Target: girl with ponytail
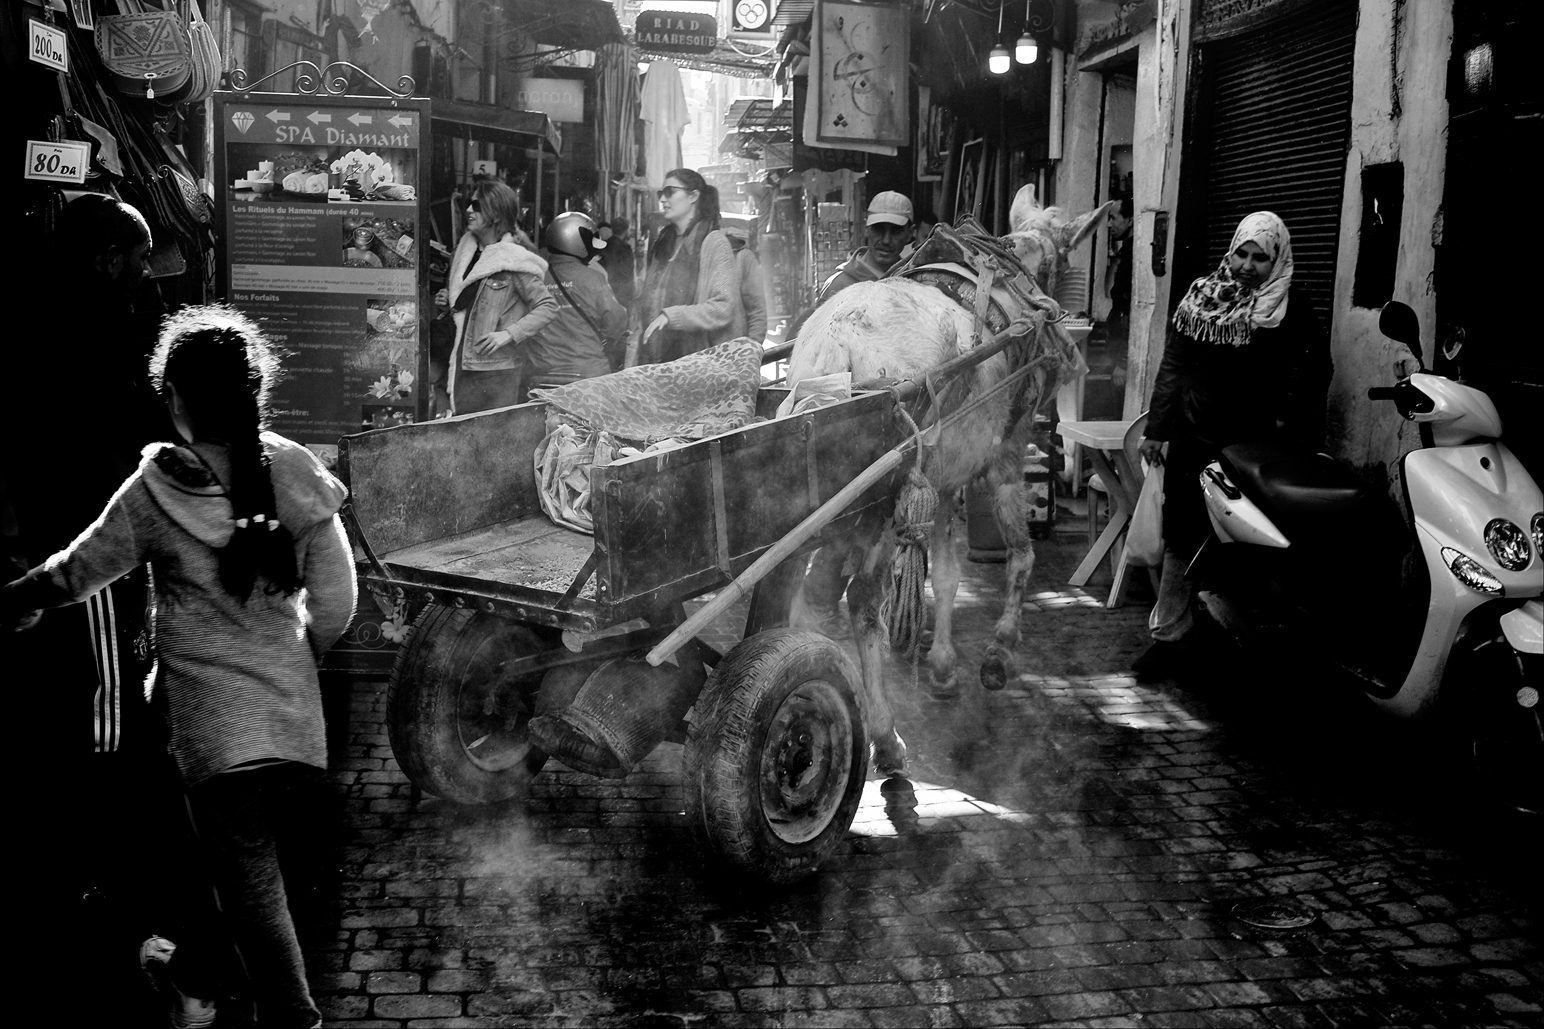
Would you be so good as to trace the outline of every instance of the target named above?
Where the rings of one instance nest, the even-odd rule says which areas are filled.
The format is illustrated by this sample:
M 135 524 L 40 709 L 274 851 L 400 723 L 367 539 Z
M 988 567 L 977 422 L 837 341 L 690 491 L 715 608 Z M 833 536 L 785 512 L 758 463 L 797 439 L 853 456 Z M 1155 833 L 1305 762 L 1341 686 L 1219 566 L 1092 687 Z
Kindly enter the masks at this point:
M 146 684 L 147 696 L 166 713 L 169 742 L 224 913 L 249 976 L 261 1026 L 308 1029 L 321 1021 L 309 992 L 274 843 L 302 805 L 297 796 L 327 768 L 324 729 L 316 664 L 347 626 L 357 594 L 352 558 L 338 515 L 346 490 L 307 448 L 266 430 L 269 395 L 280 367 L 277 353 L 252 321 L 227 306 L 187 308 L 165 320 L 150 371 L 183 442 L 152 444 L 100 516 L 69 546 L 0 591 L 0 629 L 13 628 L 32 610 L 75 604 L 136 567 L 148 564 L 153 584 L 152 637 L 156 666 Z M 169 967 L 175 983 L 177 964 L 183 945 Z

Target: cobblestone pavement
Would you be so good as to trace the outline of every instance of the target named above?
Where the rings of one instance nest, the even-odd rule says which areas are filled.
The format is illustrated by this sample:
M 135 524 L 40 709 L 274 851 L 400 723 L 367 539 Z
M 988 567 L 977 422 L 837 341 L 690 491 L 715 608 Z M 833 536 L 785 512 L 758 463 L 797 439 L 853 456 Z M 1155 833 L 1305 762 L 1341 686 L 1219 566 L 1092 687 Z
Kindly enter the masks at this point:
M 347 735 L 330 775 L 346 813 L 331 920 L 308 931 L 307 960 L 329 1027 L 630 1026 L 961 1026 L 1012 1025 L 1219 1026 L 1540 1025 L 1543 1000 L 1536 851 L 1522 826 L 1496 816 L 1405 736 L 1285 661 L 1267 670 L 1222 651 L 1205 679 L 1160 687 L 1137 686 L 1127 670 L 1144 645 L 1145 603 L 1103 609 L 1107 578 L 1081 591 L 1063 583 L 1087 543 L 1077 534 L 1039 545 L 1016 683 L 986 694 L 972 680 L 1001 597 L 1001 566 L 965 564 L 958 632 L 966 690 L 947 705 L 913 691 L 910 666 L 893 667 L 905 697 L 898 722 L 912 749 L 912 780 L 871 781 L 849 838 L 814 878 L 779 892 L 714 877 L 692 845 L 684 822 L 679 745 L 663 745 L 623 783 L 606 783 L 549 764 L 527 805 L 464 810 L 427 797 L 415 807 L 387 744 L 384 682 L 356 680 Z M 1241 902 L 1292 900 L 1315 917 L 1299 930 L 1261 930 L 1240 919 Z

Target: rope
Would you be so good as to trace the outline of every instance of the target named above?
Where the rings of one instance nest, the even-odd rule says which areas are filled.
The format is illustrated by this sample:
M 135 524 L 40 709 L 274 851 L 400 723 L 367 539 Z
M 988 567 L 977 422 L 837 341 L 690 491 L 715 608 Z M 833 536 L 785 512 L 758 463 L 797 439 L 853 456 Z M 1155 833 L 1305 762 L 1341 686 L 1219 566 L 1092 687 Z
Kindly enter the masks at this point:
M 897 501 L 894 522 L 897 545 L 891 563 L 890 573 L 885 582 L 880 609 L 881 623 L 887 625 L 890 644 L 914 663 L 920 658 L 922 638 L 925 627 L 924 585 L 928 574 L 928 546 L 938 501 L 937 492 L 914 465 Z

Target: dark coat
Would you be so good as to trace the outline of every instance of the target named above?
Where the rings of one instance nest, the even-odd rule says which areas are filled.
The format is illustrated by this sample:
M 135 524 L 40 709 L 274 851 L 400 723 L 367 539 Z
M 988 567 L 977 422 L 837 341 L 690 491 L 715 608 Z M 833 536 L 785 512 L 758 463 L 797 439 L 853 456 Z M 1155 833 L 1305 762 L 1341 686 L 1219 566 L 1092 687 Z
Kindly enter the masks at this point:
M 1327 334 L 1315 312 L 1299 299 L 1292 300 L 1280 327 L 1255 330 L 1248 345 L 1237 346 L 1201 342 L 1171 327 L 1154 389 L 1146 437 L 1166 441 L 1187 438 L 1218 448 L 1238 441 L 1269 438 L 1276 435 L 1279 421 L 1291 439 L 1316 448 L 1322 440 L 1325 397 L 1332 370 Z

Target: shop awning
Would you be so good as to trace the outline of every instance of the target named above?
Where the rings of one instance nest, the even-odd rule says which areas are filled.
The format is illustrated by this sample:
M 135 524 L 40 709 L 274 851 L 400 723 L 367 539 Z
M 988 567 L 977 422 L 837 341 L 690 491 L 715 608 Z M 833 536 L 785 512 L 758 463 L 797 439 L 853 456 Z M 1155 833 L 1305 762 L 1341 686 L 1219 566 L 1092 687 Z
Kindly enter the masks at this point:
M 628 39 L 641 61 L 668 60 L 680 68 L 712 72 L 743 78 L 770 79 L 777 58 L 775 51 L 770 47 L 738 43 L 732 39 L 720 38 L 713 52 L 702 54 L 691 54 L 656 52 L 637 44 L 634 34 L 629 30 Z
M 724 123 L 729 130 L 720 143 L 719 152 L 756 160 L 761 160 L 768 145 L 786 147 L 791 144 L 793 136 L 792 103 L 788 100 L 775 107 L 771 98 L 752 97 L 736 99 L 726 113 Z
M 613 4 L 600 0 L 503 0 L 501 7 L 510 25 L 521 35 L 534 42 L 566 50 L 596 50 L 607 44 L 622 42 L 624 37 Z
M 436 99 L 431 102 L 430 118 L 433 131 L 457 138 L 488 142 L 544 152 L 555 157 L 561 153 L 561 132 L 545 113 L 501 108 L 490 105 Z

